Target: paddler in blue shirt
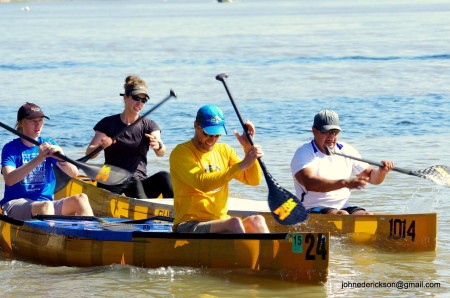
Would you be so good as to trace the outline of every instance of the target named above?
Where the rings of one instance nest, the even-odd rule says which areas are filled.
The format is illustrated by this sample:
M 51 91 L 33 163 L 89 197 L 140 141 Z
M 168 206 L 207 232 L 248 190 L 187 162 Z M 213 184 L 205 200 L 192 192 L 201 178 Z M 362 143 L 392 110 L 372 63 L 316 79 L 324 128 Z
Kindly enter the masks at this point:
M 56 152 L 63 154 L 62 150 L 54 140 L 49 138 L 40 137 L 44 124 L 44 118 L 49 119 L 37 105 L 28 102 L 18 109 L 16 129 L 25 135 L 38 141 L 41 145 L 37 146 L 24 139 L 17 138 L 6 144 L 2 150 L 2 172 L 5 183 L 4 197 L 0 202 L 3 214 L 21 220 L 31 219 L 33 215 L 68 215 L 93 216 L 93 212 L 86 195 L 82 193 L 56 201 L 53 200 L 56 179 L 52 168 L 57 167 L 73 178 L 79 173 L 77 167 L 54 156 Z

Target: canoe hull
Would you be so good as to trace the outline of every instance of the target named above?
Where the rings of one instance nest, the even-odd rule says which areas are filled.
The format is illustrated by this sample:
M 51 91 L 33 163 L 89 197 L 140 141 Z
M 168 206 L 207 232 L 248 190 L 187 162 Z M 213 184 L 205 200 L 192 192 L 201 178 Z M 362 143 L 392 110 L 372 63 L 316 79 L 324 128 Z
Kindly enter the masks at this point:
M 64 226 L 59 229 L 46 230 L 32 220 L 21 225 L 12 220 L 0 220 L 1 236 L 0 240 L 3 251 L 19 259 L 52 266 L 101 266 L 115 264 L 125 264 L 148 268 L 173 267 L 189 267 L 215 269 L 244 269 L 262 276 L 303 283 L 322 283 L 327 280 L 329 260 L 329 233 L 293 233 L 249 234 L 183 234 L 168 232 L 153 232 L 143 229 L 136 231 L 116 231 L 104 230 L 100 227 L 86 227 L 73 230 L 73 223 L 56 223 L 48 222 L 48 226 Z M 104 239 L 99 240 L 100 234 Z
M 373 246 L 380 249 L 394 252 L 435 251 L 437 238 L 437 213 L 408 214 L 346 215 L 332 215 L 310 214 L 306 222 L 293 226 L 287 226 L 281 225 L 273 218 L 265 201 L 229 198 L 229 215 L 243 217 L 254 214 L 260 214 L 264 216 L 271 232 L 314 232 L 327 231 L 333 236 L 343 237 L 353 244 L 360 244 Z M 173 199 L 152 199 L 142 200 L 120 196 L 96 187 L 89 183 L 78 180 L 72 180 L 59 196 L 61 197 L 83 192 L 87 194 L 96 215 L 121 218 L 140 219 L 156 216 L 174 216 Z

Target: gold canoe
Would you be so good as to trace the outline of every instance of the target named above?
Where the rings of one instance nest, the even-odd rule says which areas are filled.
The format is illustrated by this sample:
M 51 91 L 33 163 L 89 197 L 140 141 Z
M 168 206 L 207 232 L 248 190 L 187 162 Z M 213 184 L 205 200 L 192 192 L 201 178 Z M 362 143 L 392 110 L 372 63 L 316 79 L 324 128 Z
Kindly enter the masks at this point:
M 417 251 L 435 251 L 437 238 L 437 213 L 411 214 L 342 215 L 332 215 L 310 214 L 306 222 L 293 226 L 284 226 L 277 223 L 270 213 L 267 202 L 245 199 L 229 198 L 229 215 L 243 217 L 253 214 L 260 214 L 264 216 L 271 231 L 276 232 L 329 232 L 333 236 L 339 236 L 353 244 L 359 244 L 370 245 L 386 251 L 412 252 Z M 120 196 L 96 187 L 92 183 L 73 178 L 66 187 L 54 196 L 60 198 L 82 192 L 87 194 L 96 215 L 101 216 L 135 219 L 141 219 L 156 216 L 174 216 L 173 199 L 150 199 L 142 200 Z
M 0 242 L 3 252 L 11 256 L 22 260 L 50 266 L 101 266 L 115 264 L 126 264 L 148 268 L 171 267 L 192 267 L 208 269 L 231 269 L 233 273 L 302 283 L 315 284 L 326 282 L 328 276 L 329 256 L 329 233 L 280 233 L 258 234 L 207 234 L 175 233 L 171 232 L 171 225 L 166 224 L 165 230 L 152 229 L 156 224 L 152 218 L 140 224 L 117 223 L 115 218 L 103 218 L 99 221 L 89 221 L 84 217 L 48 217 L 26 221 L 19 221 L 0 214 Z M 104 224 L 109 220 L 114 222 Z M 125 226 L 124 230 L 120 225 Z

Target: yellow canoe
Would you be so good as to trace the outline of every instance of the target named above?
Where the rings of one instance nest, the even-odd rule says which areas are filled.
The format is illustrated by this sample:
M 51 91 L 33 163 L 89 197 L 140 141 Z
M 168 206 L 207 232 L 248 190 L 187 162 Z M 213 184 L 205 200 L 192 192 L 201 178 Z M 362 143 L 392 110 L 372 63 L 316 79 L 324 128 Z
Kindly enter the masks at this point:
M 51 266 L 76 266 L 80 267 L 119 264 L 126 264 L 148 268 L 171 267 L 190 267 L 233 270 L 234 274 L 249 274 L 266 278 L 272 278 L 300 283 L 317 284 L 326 282 L 328 276 L 329 256 L 329 233 L 279 233 L 257 234 L 213 234 L 171 233 L 171 224 L 162 222 L 161 219 L 147 219 L 138 223 L 126 223 L 115 218 L 47 216 L 27 221 L 15 220 L 0 214 L 0 242 L 3 252 L 23 260 Z
M 279 224 L 273 219 L 266 201 L 261 201 L 233 198 L 229 198 L 229 215 L 244 217 L 253 214 L 260 214 L 265 217 L 271 232 L 329 232 L 333 236 L 340 236 L 352 243 L 370 245 L 388 251 L 410 252 L 415 251 L 435 251 L 437 238 L 437 213 L 411 214 L 342 215 L 332 215 L 310 214 L 306 222 L 293 226 L 284 226 Z M 150 199 L 142 200 L 120 196 L 96 187 L 91 183 L 73 178 L 70 183 L 55 196 L 59 198 L 82 192 L 87 194 L 96 215 L 101 216 L 135 219 L 141 219 L 156 216 L 174 216 L 173 199 Z

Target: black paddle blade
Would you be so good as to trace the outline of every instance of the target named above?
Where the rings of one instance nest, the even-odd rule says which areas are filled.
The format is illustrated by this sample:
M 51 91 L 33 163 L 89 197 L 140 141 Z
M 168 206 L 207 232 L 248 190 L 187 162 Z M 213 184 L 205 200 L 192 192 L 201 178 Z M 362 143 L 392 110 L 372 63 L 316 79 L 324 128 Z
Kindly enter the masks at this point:
M 61 170 L 59 167 L 56 166 L 53 168 L 56 179 L 56 183 L 54 193 L 58 192 L 59 191 L 65 187 L 69 182 L 71 178 L 71 177 Z
M 425 169 L 417 171 L 413 171 L 412 170 L 411 175 L 417 176 L 434 182 L 437 184 L 442 185 L 448 187 L 450 187 L 450 169 L 448 166 L 440 165 L 435 165 Z
M 78 162 L 76 162 L 76 166 L 80 169 L 91 179 L 106 185 L 114 185 L 121 184 L 128 180 L 131 176 L 130 172 L 119 167 L 114 166 L 105 164 L 103 165 L 96 165 Z
M 269 194 L 268 195 L 268 204 L 273 216 L 280 224 L 285 225 L 294 225 L 302 222 L 306 220 L 308 216 L 307 212 L 300 200 L 294 195 L 277 183 L 273 177 L 269 174 L 265 176 L 268 187 Z
M 101 165 L 89 164 L 76 161 L 71 161 L 77 168 L 81 170 L 92 180 L 102 183 L 106 185 L 115 185 L 124 183 L 129 180 L 131 176 L 130 172 L 119 167 L 113 166 L 107 164 Z M 60 169 L 58 167 L 54 168 L 55 177 L 56 177 L 55 193 L 65 187 L 69 182 L 71 178 Z

